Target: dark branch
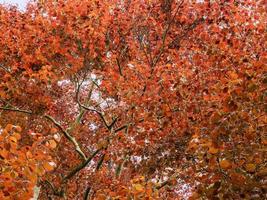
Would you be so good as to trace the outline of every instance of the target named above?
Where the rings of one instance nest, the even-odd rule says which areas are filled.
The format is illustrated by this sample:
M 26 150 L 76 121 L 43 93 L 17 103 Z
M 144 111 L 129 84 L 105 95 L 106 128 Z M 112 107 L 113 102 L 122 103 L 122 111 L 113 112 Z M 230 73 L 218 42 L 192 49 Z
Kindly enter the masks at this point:
M 120 62 L 117 57 L 116 60 L 119 70 L 120 75 L 123 76 L 122 69 Z
M 74 168 L 68 175 L 63 178 L 64 181 L 66 181 L 71 178 L 77 173 L 88 165 L 93 158 L 103 149 L 101 148 L 99 149 L 98 149 L 88 158 L 87 159 L 87 160 Z
M 87 187 L 85 192 L 84 195 L 83 200 L 89 200 L 90 190 L 91 192 L 91 187 Z
M 103 163 L 105 156 L 105 154 L 103 154 L 97 164 L 96 169 L 97 170 L 99 170 L 101 167 Z
M 153 73 L 154 69 L 154 68 L 157 64 L 160 59 L 160 58 L 164 51 L 167 35 L 170 30 L 171 26 L 174 21 L 175 18 L 178 13 L 184 2 L 184 0 L 182 0 L 178 6 L 173 16 L 169 22 L 164 32 L 163 31 L 162 40 L 162 45 L 159 53 L 155 59 L 153 59 L 152 63 L 152 67 L 151 74 Z

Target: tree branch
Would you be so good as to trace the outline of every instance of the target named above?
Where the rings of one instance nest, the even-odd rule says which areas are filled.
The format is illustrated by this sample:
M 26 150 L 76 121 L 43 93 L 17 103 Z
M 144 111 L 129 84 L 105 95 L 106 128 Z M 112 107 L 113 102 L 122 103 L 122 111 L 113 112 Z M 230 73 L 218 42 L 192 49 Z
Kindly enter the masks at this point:
M 87 106 L 82 104 L 80 101 L 79 95 L 81 84 L 78 84 L 77 90 L 76 93 L 76 100 L 79 106 L 84 109 L 88 111 L 91 111 L 96 112 L 104 123 L 104 124 L 106 127 L 107 128 L 110 130 L 110 126 L 108 124 L 105 118 L 104 119 L 104 115 L 99 111 L 95 109 L 91 108 L 90 108 Z
M 87 187 L 85 192 L 84 195 L 83 200 L 89 200 L 90 190 L 91 192 L 91 187 Z
M 162 38 L 162 45 L 159 53 L 155 59 L 153 59 L 152 64 L 151 74 L 153 73 L 154 69 L 154 68 L 158 62 L 160 58 L 163 53 L 165 47 L 165 43 L 166 41 L 167 35 L 171 27 L 172 23 L 174 20 L 180 9 L 184 2 L 184 0 L 182 0 L 178 6 L 173 16 L 169 22 L 166 28 L 163 33 Z
M 87 160 L 87 158 L 83 151 L 81 149 L 78 143 L 75 138 L 68 133 L 61 125 L 59 122 L 58 122 L 52 117 L 48 115 L 44 115 L 45 118 L 51 121 L 54 125 L 58 127 L 64 135 L 75 147 L 75 149 L 82 158 L 83 160 Z
M 21 109 L 8 107 L 0 107 L 0 110 L 11 111 L 23 113 L 28 114 L 33 114 L 33 112 L 31 111 Z
M 78 153 L 83 159 L 84 160 L 88 159 L 87 158 L 81 149 L 78 143 L 75 138 L 68 133 L 54 118 L 48 115 L 44 115 L 44 117 L 52 122 L 53 122 L 53 124 L 59 128 L 63 134 L 75 147 L 75 149 Z M 35 114 L 31 111 L 25 110 L 12 107 L 0 107 L 0 110 L 3 110 L 17 112 L 28 114 Z
M 87 158 L 87 160 L 82 163 L 74 168 L 68 175 L 63 178 L 63 181 L 66 181 L 74 176 L 74 175 L 87 166 L 87 164 L 89 164 L 92 159 L 103 149 L 101 148 L 100 148 L 96 150 L 91 156 Z
M 53 191 L 53 195 L 60 196 L 58 197 L 63 197 L 64 195 L 64 190 L 63 189 L 59 190 L 55 188 L 55 187 L 50 181 L 46 180 L 45 179 L 44 183 L 51 187 L 52 191 Z
M 178 173 L 176 172 L 170 176 L 169 179 L 168 179 L 160 184 L 161 185 L 156 186 L 156 189 L 159 190 L 167 185 L 171 184 L 171 181 L 176 178 L 178 177 Z
M 120 75 L 123 76 L 122 69 L 120 62 L 118 58 L 116 58 L 117 66 L 118 66 Z

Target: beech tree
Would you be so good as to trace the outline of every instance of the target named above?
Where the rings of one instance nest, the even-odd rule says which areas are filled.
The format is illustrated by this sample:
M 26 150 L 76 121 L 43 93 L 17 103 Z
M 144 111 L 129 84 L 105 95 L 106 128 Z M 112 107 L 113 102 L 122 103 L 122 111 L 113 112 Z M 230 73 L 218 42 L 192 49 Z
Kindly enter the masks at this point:
M 32 199 L 34 186 L 40 187 L 39 199 L 180 199 L 267 199 L 267 185 L 266 150 L 267 145 L 266 86 L 267 81 L 266 64 L 267 60 L 266 45 L 266 0 L 128 0 L 39 0 L 28 4 L 27 10 L 21 12 L 15 7 L 0 6 L 0 182 L 0 199 Z

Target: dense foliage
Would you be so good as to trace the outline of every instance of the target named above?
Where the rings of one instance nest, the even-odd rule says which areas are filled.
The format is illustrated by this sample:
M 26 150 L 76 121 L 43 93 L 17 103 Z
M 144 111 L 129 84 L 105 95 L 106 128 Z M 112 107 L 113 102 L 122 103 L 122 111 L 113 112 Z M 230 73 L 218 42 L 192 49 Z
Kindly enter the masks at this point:
M 42 0 L 30 3 L 25 11 L 21 12 L 15 7 L 0 6 L 0 182 L 0 199 L 29 199 L 33 196 L 34 188 L 40 187 L 39 199 L 180 199 L 184 198 L 199 199 L 267 199 L 267 175 L 266 94 L 267 75 L 266 71 L 267 55 L 266 31 L 267 19 L 265 0 L 55 0 Z

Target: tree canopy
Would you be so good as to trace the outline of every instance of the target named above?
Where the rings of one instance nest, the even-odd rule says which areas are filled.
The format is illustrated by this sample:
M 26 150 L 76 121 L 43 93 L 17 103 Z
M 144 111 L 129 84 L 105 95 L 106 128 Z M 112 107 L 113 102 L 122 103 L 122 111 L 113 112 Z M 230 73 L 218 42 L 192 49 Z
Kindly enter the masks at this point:
M 21 12 L 15 7 L 0 6 L 0 200 L 32 199 L 35 186 L 40 187 L 39 199 L 115 199 L 267 199 L 267 135 L 266 94 L 267 75 L 266 30 L 267 24 L 266 1 L 261 0 L 53 0 L 39 0 L 28 4 L 27 10 Z

